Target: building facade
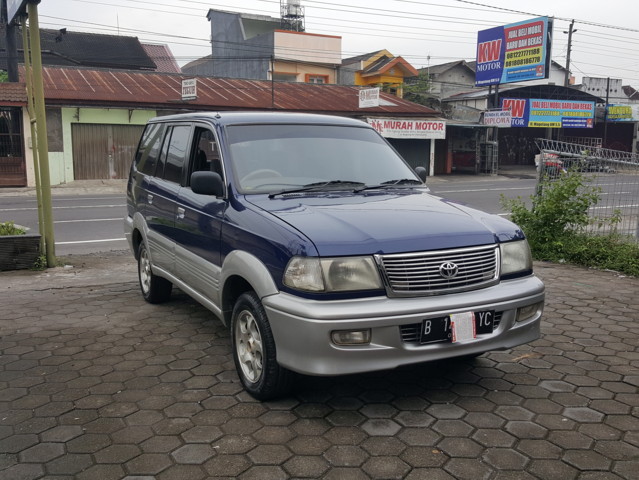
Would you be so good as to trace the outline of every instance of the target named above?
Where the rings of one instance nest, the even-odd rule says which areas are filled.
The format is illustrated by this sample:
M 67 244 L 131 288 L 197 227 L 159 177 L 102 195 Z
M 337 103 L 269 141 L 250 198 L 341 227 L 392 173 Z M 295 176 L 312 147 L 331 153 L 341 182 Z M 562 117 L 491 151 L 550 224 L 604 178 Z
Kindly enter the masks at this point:
M 211 9 L 208 13 L 207 17 L 211 25 L 211 36 L 212 52 L 211 56 L 191 62 L 181 68 L 184 73 L 194 75 L 244 79 L 285 81 L 312 83 L 337 83 L 337 68 L 341 62 L 341 37 L 281 29 L 281 19 L 262 15 L 229 12 Z

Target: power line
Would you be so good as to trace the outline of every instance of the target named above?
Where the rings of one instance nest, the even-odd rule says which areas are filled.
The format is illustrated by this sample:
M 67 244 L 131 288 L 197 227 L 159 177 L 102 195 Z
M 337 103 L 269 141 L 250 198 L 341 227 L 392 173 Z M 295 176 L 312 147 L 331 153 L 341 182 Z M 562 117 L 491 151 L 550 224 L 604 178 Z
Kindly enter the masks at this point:
M 314 0 L 304 0 L 310 7 L 324 12 L 353 13 L 363 16 L 383 17 L 386 21 L 380 22 L 358 20 L 356 26 L 351 21 L 348 26 L 337 26 L 347 20 L 317 16 L 313 17 L 330 23 L 317 23 L 321 32 L 332 28 L 329 33 L 336 34 L 335 30 L 340 31 L 348 30 L 350 35 L 364 36 L 374 38 L 388 38 L 397 40 L 442 42 L 437 37 L 451 38 L 447 34 L 462 33 L 453 40 L 449 40 L 448 44 L 472 45 L 476 42 L 470 40 L 471 33 L 468 33 L 468 40 L 464 42 L 464 30 L 436 27 L 421 28 L 406 21 L 407 19 L 445 24 L 465 26 L 471 25 L 480 28 L 484 25 L 494 25 L 495 19 L 475 18 L 469 21 L 458 16 L 442 15 L 383 8 L 361 7 L 350 5 L 346 8 L 326 1 Z M 192 13 L 200 10 L 192 5 L 204 5 L 209 8 L 218 7 L 226 9 L 237 9 L 237 5 L 218 4 L 214 5 L 204 1 L 182 0 L 172 0 L 171 4 L 142 1 L 120 0 L 133 5 L 106 3 L 102 1 L 72 0 L 83 4 L 104 5 L 111 7 L 132 9 L 167 15 L 178 15 L 201 18 L 205 16 Z M 398 3 L 469 10 L 480 12 L 491 12 L 533 16 L 537 14 L 465 0 L 456 0 L 465 6 L 447 5 L 435 2 L 422 2 L 411 0 L 393 0 Z M 131 28 L 122 30 L 156 38 L 161 42 L 169 38 L 171 44 L 207 48 L 211 47 L 208 39 L 141 30 Z M 582 30 L 588 36 L 614 42 L 621 36 L 608 33 L 592 32 L 592 30 Z M 639 32 L 638 30 L 575 19 L 575 22 L 602 28 Z M 405 53 L 400 51 L 393 54 L 413 59 L 426 59 L 427 55 Z M 635 57 L 631 49 L 616 48 L 611 46 L 616 51 L 628 51 L 631 62 Z M 269 5 L 279 5 L 279 0 L 258 0 Z M 597 44 L 589 51 L 606 51 L 603 45 Z M 361 25 L 382 26 L 386 28 L 374 28 L 378 33 L 371 33 L 371 29 Z M 443 34 L 422 33 L 418 30 L 437 31 Z M 401 22 L 388 23 L 388 18 L 398 18 Z M 591 43 L 576 41 L 575 45 L 594 45 Z M 90 25 L 94 29 L 101 25 L 84 22 L 85 26 Z M 575 53 L 580 55 L 587 52 L 576 48 Z M 439 57 L 457 59 L 460 55 Z M 154 5 L 153 9 L 138 6 L 142 5 Z M 634 43 L 633 39 L 623 38 L 628 43 Z M 65 20 L 58 17 L 49 17 L 58 20 Z M 472 5 L 477 8 L 470 8 L 465 5 Z M 178 56 L 175 58 L 187 58 L 187 56 Z M 607 58 L 617 58 L 607 54 Z M 554 17 L 558 20 L 565 20 L 560 17 Z M 351 52 L 358 55 L 364 52 Z M 556 46 L 562 44 L 556 40 Z M 254 8 L 250 11 L 261 11 Z M 342 54 L 348 53 L 343 49 Z M 591 65 L 597 66 L 598 62 Z

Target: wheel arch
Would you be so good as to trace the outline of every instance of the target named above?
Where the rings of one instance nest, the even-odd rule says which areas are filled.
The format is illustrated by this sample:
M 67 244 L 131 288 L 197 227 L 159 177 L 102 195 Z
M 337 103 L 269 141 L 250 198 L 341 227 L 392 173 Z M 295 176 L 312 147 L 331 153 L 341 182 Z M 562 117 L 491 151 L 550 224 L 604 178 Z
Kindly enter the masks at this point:
M 143 217 L 140 212 L 136 212 L 133 217 L 131 224 L 131 246 L 136 260 L 138 260 L 138 255 L 139 245 L 146 239 L 146 235 L 148 228 Z
M 227 255 L 222 266 L 221 288 L 222 319 L 226 325 L 230 325 L 231 316 L 235 302 L 239 296 L 248 291 L 254 291 L 260 299 L 270 295 L 280 293 L 270 272 L 264 263 L 254 255 L 244 251 L 236 250 Z

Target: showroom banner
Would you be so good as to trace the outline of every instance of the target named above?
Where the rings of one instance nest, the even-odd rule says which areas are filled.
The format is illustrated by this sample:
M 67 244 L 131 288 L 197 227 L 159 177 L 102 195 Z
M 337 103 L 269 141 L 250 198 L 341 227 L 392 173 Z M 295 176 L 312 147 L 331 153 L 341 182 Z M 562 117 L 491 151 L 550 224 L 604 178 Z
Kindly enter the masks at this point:
M 594 128 L 595 103 L 587 101 L 574 101 L 539 99 L 523 99 L 501 98 L 501 106 L 503 110 L 510 110 L 512 119 L 511 127 L 553 128 Z
M 639 104 L 609 104 L 607 107 L 607 121 L 612 122 L 635 122 L 639 121 Z
M 476 67 L 476 86 L 484 86 L 548 78 L 550 68 L 552 20 L 547 17 L 539 17 L 533 19 L 480 31 L 477 38 Z
M 446 123 L 442 120 L 393 119 L 383 118 L 368 118 L 367 122 L 385 138 L 426 139 L 445 139 L 446 133 Z

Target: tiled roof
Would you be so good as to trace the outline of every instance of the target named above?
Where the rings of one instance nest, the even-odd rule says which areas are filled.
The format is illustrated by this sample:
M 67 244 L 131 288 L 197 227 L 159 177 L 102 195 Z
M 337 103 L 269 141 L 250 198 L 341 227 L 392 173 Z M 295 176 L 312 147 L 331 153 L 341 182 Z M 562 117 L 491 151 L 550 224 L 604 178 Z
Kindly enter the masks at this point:
M 639 101 L 639 93 L 636 89 L 631 86 L 627 85 L 628 86 L 622 86 L 622 89 L 626 96 L 631 100 L 635 101 Z
M 346 65 L 362 61 L 370 58 L 382 52 L 382 50 L 377 50 L 379 51 L 372 52 L 365 54 L 347 58 L 342 60 L 342 65 Z
M 27 97 L 26 86 L 24 83 L 6 82 L 2 82 L 0 85 L 0 98 L 3 106 L 22 106 L 27 104 Z
M 176 61 L 168 45 L 162 44 L 142 44 L 143 48 L 149 57 L 152 59 L 156 66 L 156 72 L 173 73 L 181 73 L 181 70 Z
M 191 101 L 181 101 L 181 80 L 190 77 L 183 75 L 146 72 L 55 67 L 45 67 L 43 73 L 45 96 L 48 105 L 87 106 L 110 106 L 146 108 L 204 110 L 256 110 L 273 109 L 291 111 L 320 112 L 348 115 L 377 114 L 397 114 L 411 116 L 431 116 L 440 113 L 432 109 L 404 100 L 390 94 L 381 93 L 382 106 L 363 109 L 359 109 L 359 88 L 350 86 L 276 82 L 208 77 L 198 77 L 197 90 L 198 99 Z
M 406 76 L 417 76 L 419 73 L 414 67 L 401 57 L 391 57 L 383 56 L 363 70 L 362 75 L 377 75 L 387 73 L 392 67 L 397 67 L 403 71 Z
M 136 37 L 88 33 L 63 30 L 41 29 L 40 33 L 43 65 L 74 66 L 87 66 L 101 68 L 117 68 L 154 70 L 156 66 L 144 49 Z M 18 62 L 23 63 L 22 35 L 19 30 L 15 38 L 18 50 Z M 0 49 L 5 49 L 5 36 L 3 27 L 0 31 Z M 0 58 L 0 68 L 6 69 L 6 58 Z
M 419 70 L 421 72 L 427 72 L 432 75 L 435 75 L 443 73 L 456 66 L 460 65 L 468 67 L 470 70 L 475 71 L 475 66 L 464 60 L 457 60 L 459 61 L 448 62 L 443 64 L 435 65 L 430 66 Z M 474 64 L 475 62 L 471 62 Z

